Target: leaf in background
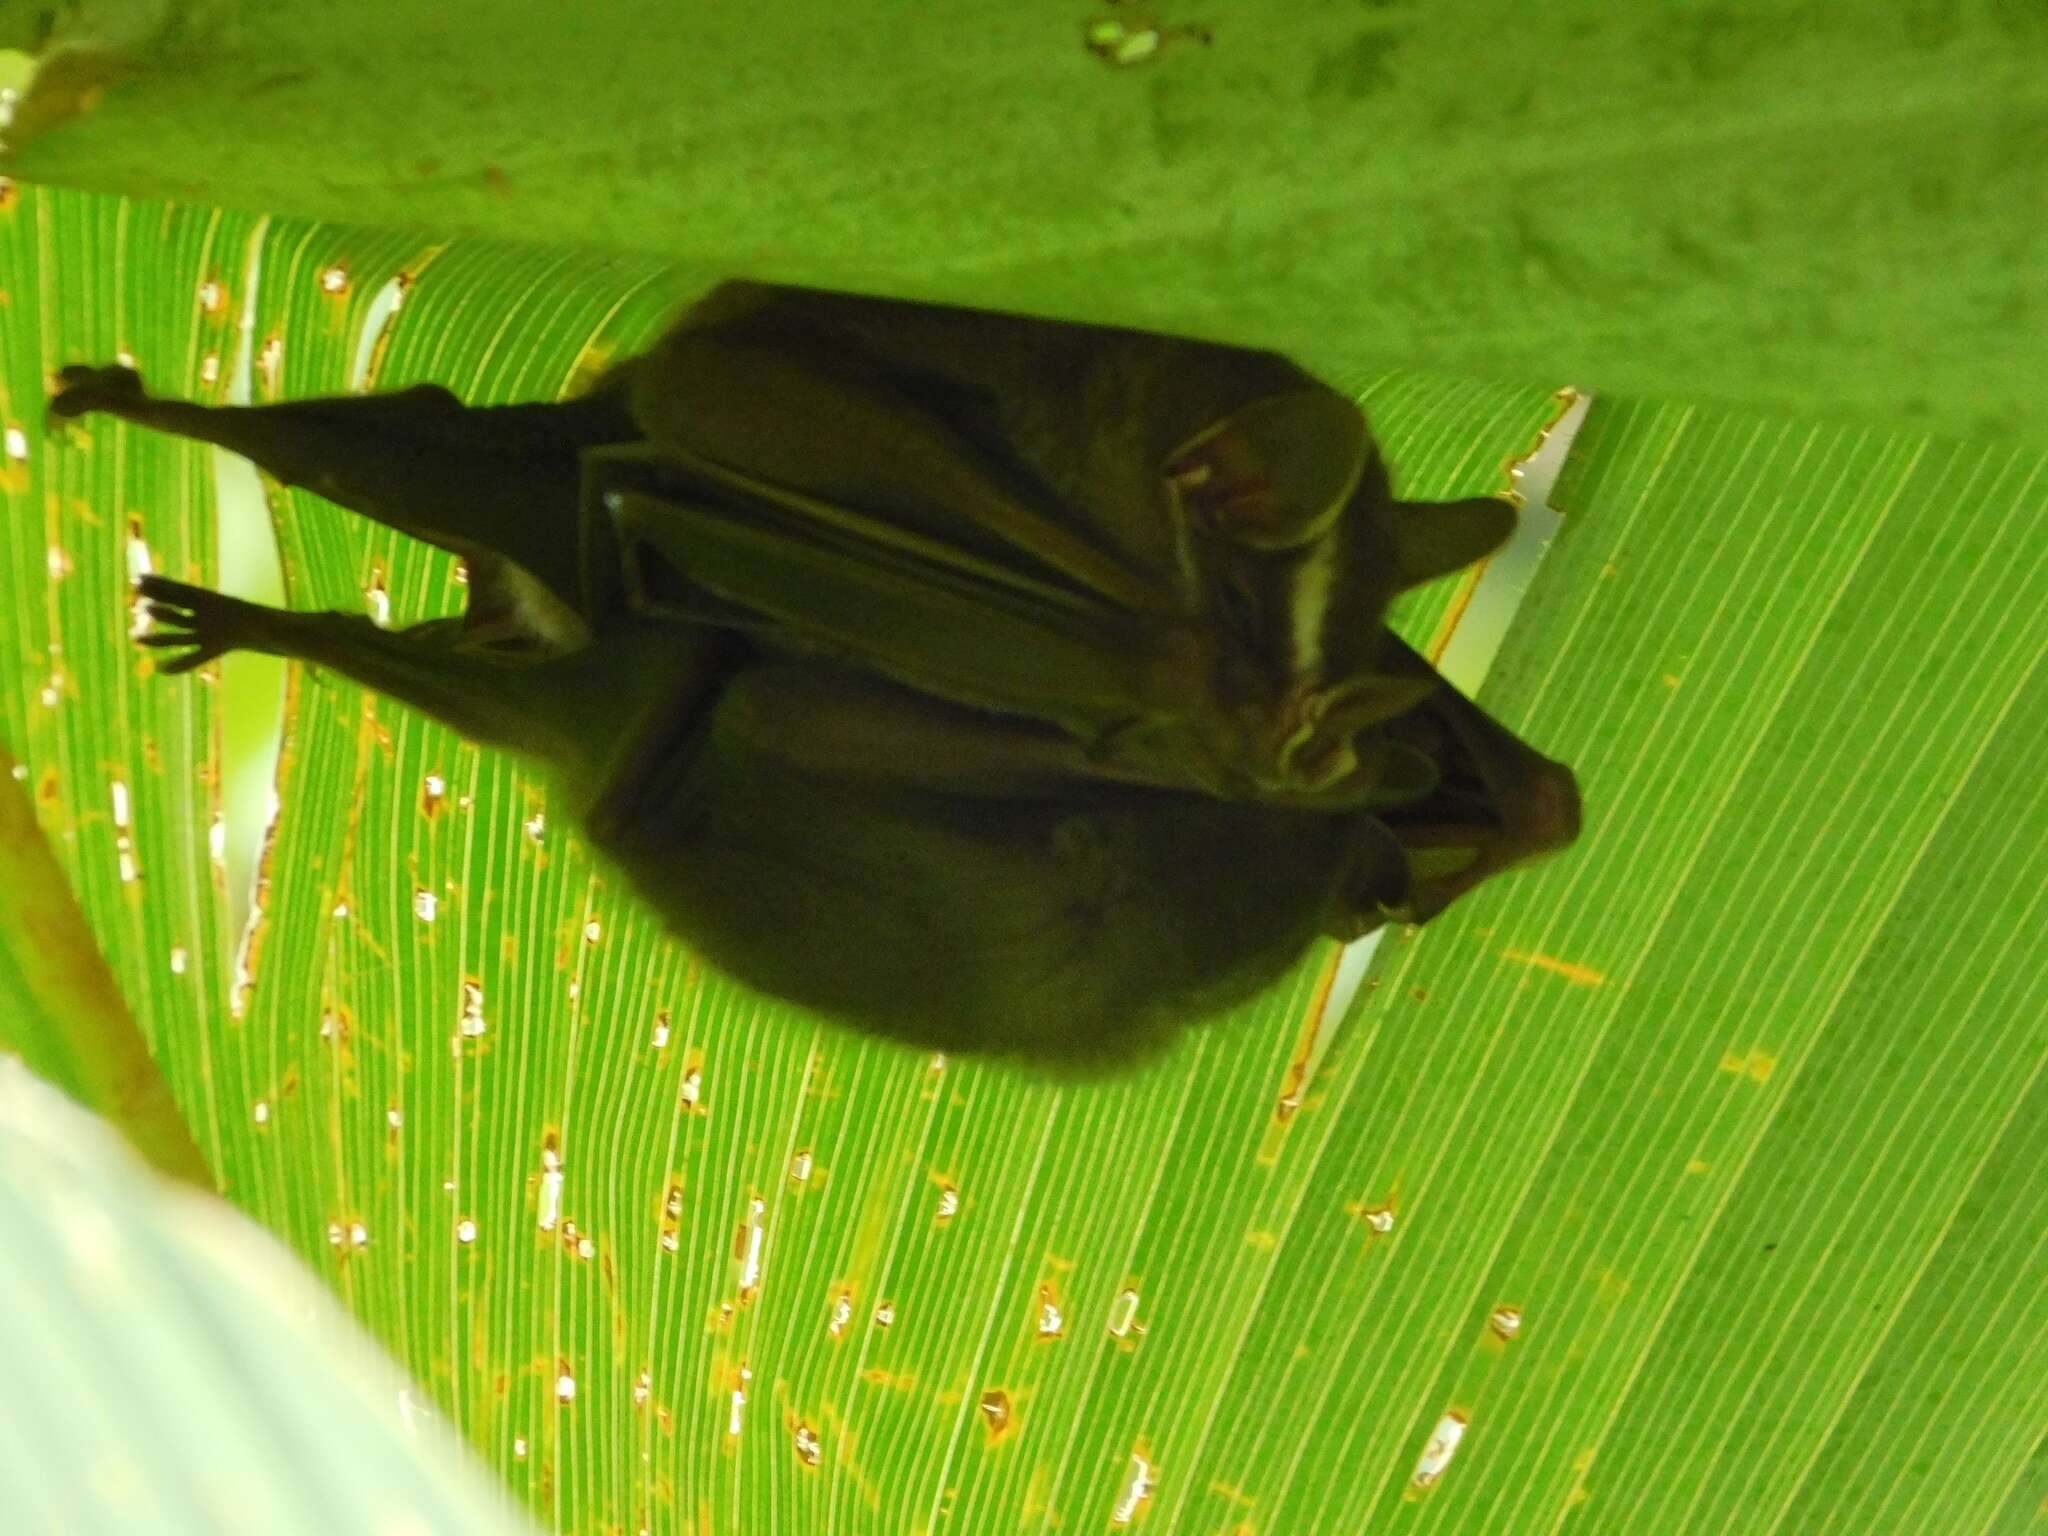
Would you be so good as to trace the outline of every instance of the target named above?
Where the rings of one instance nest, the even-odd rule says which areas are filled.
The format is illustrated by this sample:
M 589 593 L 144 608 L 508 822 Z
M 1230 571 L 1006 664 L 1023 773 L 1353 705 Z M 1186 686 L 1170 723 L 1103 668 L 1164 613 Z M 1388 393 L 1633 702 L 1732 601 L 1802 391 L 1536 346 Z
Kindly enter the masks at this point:
M 8 1530 L 24 1536 L 109 1532 L 202 1536 L 234 1529 L 320 1534 L 404 1531 L 417 1536 L 514 1536 L 532 1529 L 416 1393 L 278 1244 L 220 1201 L 156 1179 L 100 1124 L 12 1058 L 0 1057 L 0 1354 L 9 1368 L 0 1406 L 0 1485 L 7 1489 Z

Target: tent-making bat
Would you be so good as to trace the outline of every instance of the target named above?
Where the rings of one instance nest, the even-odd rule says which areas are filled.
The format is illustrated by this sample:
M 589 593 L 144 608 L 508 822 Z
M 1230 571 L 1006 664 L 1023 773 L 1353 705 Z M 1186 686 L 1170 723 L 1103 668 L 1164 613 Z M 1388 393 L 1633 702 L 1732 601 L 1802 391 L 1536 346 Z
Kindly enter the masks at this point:
M 1454 692 L 1382 623 L 1396 591 L 1480 559 L 1512 530 L 1504 501 L 1398 502 L 1357 407 L 1279 356 L 1155 334 L 733 282 L 700 301 L 655 345 L 563 403 L 467 408 L 439 386 L 237 409 L 151 397 L 127 368 L 67 368 L 52 414 L 103 413 L 235 450 L 270 474 L 463 557 L 470 573 L 465 615 L 389 632 L 356 615 L 276 611 L 154 576 L 142 583 L 169 673 L 245 647 L 324 666 L 550 769 L 589 837 L 688 944 L 741 981 L 858 1026 L 921 1045 L 1081 1065 L 1122 1062 L 1265 987 L 1319 936 L 1354 937 L 1390 918 L 1421 922 L 1493 872 L 1571 841 L 1580 820 L 1575 780 Z

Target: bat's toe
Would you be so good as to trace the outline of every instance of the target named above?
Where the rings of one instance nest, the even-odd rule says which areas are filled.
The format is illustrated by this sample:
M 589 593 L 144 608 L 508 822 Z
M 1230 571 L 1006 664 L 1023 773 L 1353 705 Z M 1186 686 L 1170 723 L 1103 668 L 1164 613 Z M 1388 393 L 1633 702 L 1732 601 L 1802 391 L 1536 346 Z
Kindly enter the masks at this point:
M 70 365 L 57 374 L 57 390 L 47 406 L 48 417 L 58 420 L 72 419 L 97 411 L 115 410 L 145 397 L 141 377 L 135 369 L 117 364 L 104 366 Z

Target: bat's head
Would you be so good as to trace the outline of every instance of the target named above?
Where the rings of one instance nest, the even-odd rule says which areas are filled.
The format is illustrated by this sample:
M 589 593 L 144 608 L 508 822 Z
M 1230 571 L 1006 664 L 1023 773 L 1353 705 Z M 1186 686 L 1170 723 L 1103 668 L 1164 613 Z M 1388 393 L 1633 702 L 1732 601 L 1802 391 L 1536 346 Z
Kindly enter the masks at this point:
M 1169 455 L 1163 471 L 1175 525 L 1183 529 L 1183 579 L 1220 634 L 1213 689 L 1238 740 L 1224 756 L 1253 763 L 1253 790 L 1261 797 L 1329 807 L 1362 805 L 1386 766 L 1368 732 L 1422 702 L 1436 679 L 1387 662 L 1384 617 L 1395 594 L 1473 564 L 1503 543 L 1516 525 L 1513 507 L 1496 497 L 1430 504 L 1398 500 L 1360 411 L 1340 394 L 1313 386 L 1256 399 L 1210 425 Z

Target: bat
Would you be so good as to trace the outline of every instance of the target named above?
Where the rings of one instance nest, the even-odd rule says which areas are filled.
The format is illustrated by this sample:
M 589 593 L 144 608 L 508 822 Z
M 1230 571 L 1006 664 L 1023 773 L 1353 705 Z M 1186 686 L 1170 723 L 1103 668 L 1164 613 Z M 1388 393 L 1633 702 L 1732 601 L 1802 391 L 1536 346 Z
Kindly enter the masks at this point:
M 1358 408 L 1280 356 L 1152 333 L 731 282 L 692 306 L 655 345 L 564 402 L 469 408 L 440 386 L 252 407 L 210 407 L 151 395 L 129 368 L 66 368 L 50 407 L 57 419 L 95 412 L 229 448 L 272 476 L 461 556 L 469 572 L 465 614 L 391 632 L 358 615 L 273 610 L 156 576 L 141 583 L 167 674 L 246 647 L 325 667 L 548 769 L 591 842 L 686 943 L 739 981 L 860 1028 L 918 1045 L 1085 1068 L 1131 1061 L 1272 983 L 1320 937 L 1353 938 L 1389 920 L 1422 922 L 1492 874 L 1571 842 L 1581 819 L 1575 779 L 1446 686 L 1382 621 L 1396 592 L 1482 558 L 1513 529 L 1504 501 L 1399 502 Z

